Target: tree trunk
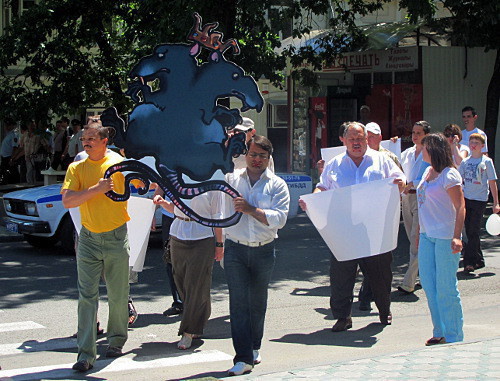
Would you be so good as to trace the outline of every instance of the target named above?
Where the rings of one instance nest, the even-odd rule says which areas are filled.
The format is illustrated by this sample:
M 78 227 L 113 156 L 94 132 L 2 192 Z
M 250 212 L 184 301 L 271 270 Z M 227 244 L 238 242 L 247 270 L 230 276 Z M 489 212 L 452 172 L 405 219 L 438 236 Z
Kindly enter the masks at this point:
M 487 93 L 486 110 L 484 130 L 488 138 L 488 154 L 493 160 L 495 156 L 495 144 L 498 121 L 498 115 L 500 107 L 500 49 L 497 51 L 494 69 L 488 88 Z

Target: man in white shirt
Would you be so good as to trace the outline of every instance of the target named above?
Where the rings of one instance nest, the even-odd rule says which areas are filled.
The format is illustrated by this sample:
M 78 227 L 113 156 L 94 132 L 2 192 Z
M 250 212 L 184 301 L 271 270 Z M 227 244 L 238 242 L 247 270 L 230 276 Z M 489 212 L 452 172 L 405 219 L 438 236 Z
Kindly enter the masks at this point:
M 410 243 L 410 256 L 408 268 L 401 284 L 397 289 L 404 294 L 412 294 L 415 290 L 415 286 L 418 273 L 418 252 L 417 241 L 419 222 L 416 189 L 422 177 L 424 171 L 429 165 L 429 163 L 424 162 L 422 152 L 423 146 L 421 142 L 424 137 L 430 133 L 430 125 L 425 121 L 420 121 L 415 123 L 412 129 L 412 141 L 415 145 L 402 152 L 402 164 L 403 170 L 407 179 L 407 185 L 403 193 L 402 200 L 402 214 L 406 233 Z
M 390 298 L 392 278 L 391 264 L 392 260 L 392 253 L 388 252 L 368 257 L 344 261 L 338 261 L 332 254 L 330 270 L 330 281 L 331 293 L 330 304 L 333 316 L 337 321 L 332 328 L 333 332 L 344 331 L 352 327 L 351 311 L 353 300 L 353 292 L 357 271 L 359 265 L 369 281 L 375 303 L 379 311 L 380 322 L 385 325 L 390 325 L 392 321 L 392 315 L 390 309 Z M 314 193 L 392 177 L 402 191 L 405 183 L 405 176 L 396 164 L 384 154 L 368 148 L 367 133 L 364 125 L 358 122 L 350 122 L 344 131 L 344 143 L 347 149 L 345 154 L 338 155 L 326 165 Z M 307 207 L 302 199 L 299 203 L 304 211 Z
M 5 129 L 6 135 L 2 141 L 0 150 L 1 162 L 1 167 L 2 171 L 5 171 L 6 179 L 9 183 L 14 183 L 19 181 L 19 173 L 17 167 L 14 162 L 13 158 L 19 144 L 19 140 L 16 130 L 17 125 L 15 121 L 7 117 L 4 122 Z
M 224 265 L 229 291 L 232 340 L 235 351 L 234 366 L 228 371 L 230 375 L 240 375 L 251 371 L 254 365 L 261 361 L 259 352 L 262 340 L 267 302 L 268 287 L 275 262 L 275 242 L 277 231 L 285 225 L 289 208 L 290 196 L 286 182 L 269 170 L 268 165 L 272 150 L 272 143 L 263 136 L 255 135 L 249 142 L 246 156 L 246 168 L 226 175 L 226 181 L 242 195 L 233 199 L 226 197 L 225 213 L 230 216 L 235 212 L 244 213 L 238 223 L 224 230 L 226 238 L 225 244 Z
M 487 140 L 487 136 L 485 132 L 475 126 L 476 121 L 478 116 L 474 108 L 470 106 L 467 106 L 462 109 L 462 117 L 465 128 L 462 132 L 462 139 L 459 143 L 464 145 L 469 146 L 469 137 L 474 133 L 478 133 L 484 136 L 485 142 L 484 146 L 482 149 L 483 154 L 488 152 Z

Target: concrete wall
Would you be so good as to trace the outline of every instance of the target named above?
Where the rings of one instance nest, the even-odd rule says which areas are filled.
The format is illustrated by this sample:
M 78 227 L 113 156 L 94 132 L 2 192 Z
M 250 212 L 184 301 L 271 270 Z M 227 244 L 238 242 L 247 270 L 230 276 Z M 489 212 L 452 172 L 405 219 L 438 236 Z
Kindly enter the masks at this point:
M 475 108 L 478 114 L 477 127 L 484 129 L 484 122 L 487 88 L 492 74 L 496 51 L 492 51 L 485 53 L 483 48 L 468 48 L 466 61 L 466 49 L 462 47 L 422 47 L 423 100 L 423 111 L 424 119 L 430 123 L 434 131 L 442 131 L 445 125 L 449 123 L 454 123 L 462 127 L 461 110 L 464 106 L 471 106 Z M 500 169 L 500 154 L 497 154 L 496 167 Z M 500 134 L 497 134 L 496 147 L 500 147 Z

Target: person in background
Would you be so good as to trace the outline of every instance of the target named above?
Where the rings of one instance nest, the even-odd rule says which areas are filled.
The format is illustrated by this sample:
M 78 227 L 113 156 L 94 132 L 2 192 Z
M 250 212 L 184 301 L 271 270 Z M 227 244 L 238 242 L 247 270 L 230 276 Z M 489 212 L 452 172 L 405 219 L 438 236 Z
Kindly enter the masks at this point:
M 68 135 L 67 129 L 64 126 L 62 121 L 58 120 L 56 123 L 56 130 L 55 134 L 53 138 L 53 154 L 51 164 L 51 168 L 54 170 L 58 170 L 58 166 L 62 164 L 62 156 L 65 151 L 67 151 Z
M 464 159 L 470 155 L 470 150 L 468 146 L 459 142 L 462 140 L 462 133 L 459 127 L 455 124 L 447 124 L 443 131 L 443 135 L 446 137 L 451 149 L 453 160 L 456 167 L 458 168 L 463 159 Z
M 183 304 L 177 287 L 174 280 L 173 269 L 169 244 L 170 238 L 170 228 L 174 220 L 175 216 L 173 213 L 162 207 L 161 209 L 162 215 L 162 238 L 164 253 L 164 260 L 166 267 L 167 276 L 170 287 L 173 300 L 171 307 L 167 308 L 163 313 L 164 316 L 173 316 L 182 314 L 183 310 Z M 154 194 L 153 201 L 157 195 L 165 198 L 164 192 L 158 185 Z M 166 198 L 167 203 L 171 201 Z M 154 219 L 152 224 L 155 224 Z
M 426 169 L 417 188 L 419 228 L 418 254 L 420 279 L 426 295 L 433 325 L 433 336 L 425 342 L 426 346 L 454 342 L 463 341 L 463 314 L 460 295 L 458 288 L 457 273 L 462 247 L 461 234 L 463 227 L 465 215 L 464 199 L 462 189 L 462 178 L 454 166 L 450 147 L 443 134 L 430 134 L 422 139 L 422 150 L 423 160 L 431 165 Z
M 247 117 L 242 117 L 242 122 L 233 128 L 228 135 L 231 135 L 237 133 L 246 133 L 246 138 L 245 143 L 246 141 L 247 147 L 251 138 L 256 134 L 256 130 L 254 126 L 254 121 Z M 240 170 L 246 168 L 246 159 L 245 155 L 241 155 L 233 159 L 234 170 Z M 268 166 L 270 170 L 274 173 L 274 161 L 271 155 Z
M 74 161 L 75 158 L 78 153 L 83 151 L 83 145 L 80 139 L 82 136 L 83 131 L 82 127 L 82 123 L 77 119 L 73 119 L 71 122 L 73 134 L 70 138 L 62 155 L 63 162 L 62 166 L 65 171 L 69 164 Z
M 361 123 L 364 125 L 365 125 L 371 121 L 370 114 L 371 116 L 371 111 L 370 107 L 366 105 L 362 105 L 360 108 L 359 112 L 360 116 L 359 123 Z
M 420 121 L 415 123 L 412 129 L 412 139 L 414 146 L 407 149 L 402 153 L 402 167 L 408 182 L 403 192 L 402 199 L 402 211 L 405 230 L 410 243 L 410 255 L 408 267 L 401 285 L 396 288 L 403 294 L 411 294 L 415 291 L 415 287 L 418 274 L 418 251 L 417 247 L 418 233 L 418 207 L 416 193 L 416 188 L 420 181 L 425 170 L 430 165 L 423 160 L 423 150 L 422 139 L 430 133 L 431 126 L 425 121 Z
M 16 163 L 17 157 L 16 153 L 18 150 L 19 142 L 19 138 L 16 132 L 17 123 L 11 118 L 8 118 L 4 120 L 5 133 L 6 132 L 4 139 L 2 140 L 0 152 L 1 160 L 0 166 L 2 171 L 6 176 L 5 180 L 9 183 L 15 183 L 19 181 L 19 172 Z
M 469 146 L 471 150 L 471 155 L 462 161 L 459 168 L 459 172 L 463 179 L 463 190 L 465 198 L 465 228 L 468 241 L 462 250 L 463 258 L 464 272 L 470 273 L 485 266 L 483 254 L 481 249 L 480 234 L 481 223 L 486 207 L 490 189 L 493 200 L 493 213 L 499 213 L 500 209 L 497 182 L 497 177 L 493 161 L 482 153 L 485 142 L 484 136 L 478 133 L 470 134 L 469 141 Z
M 462 139 L 459 143 L 468 146 L 469 142 L 469 138 L 471 134 L 476 133 L 483 135 L 485 141 L 483 149 L 482 147 L 482 152 L 487 154 L 488 150 L 487 141 L 487 137 L 485 133 L 480 129 L 475 126 L 478 116 L 474 108 L 470 106 L 467 106 L 462 109 L 462 118 L 465 128 L 462 132 Z

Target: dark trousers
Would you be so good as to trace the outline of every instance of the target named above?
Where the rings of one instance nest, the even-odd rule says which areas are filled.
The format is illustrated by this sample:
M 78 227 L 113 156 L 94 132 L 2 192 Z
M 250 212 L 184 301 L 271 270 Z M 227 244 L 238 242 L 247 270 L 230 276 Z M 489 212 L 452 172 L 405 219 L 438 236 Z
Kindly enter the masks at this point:
M 259 247 L 249 247 L 229 240 L 225 240 L 224 268 L 228 285 L 230 304 L 230 316 L 232 340 L 236 354 L 233 363 L 242 362 L 253 365 L 253 350 L 260 350 L 264 329 L 265 314 L 267 309 L 268 287 L 275 264 L 275 241 Z
M 11 164 L 10 162 L 11 156 L 7 156 L 9 157 L 1 157 L 1 162 L 0 167 L 5 177 L 4 180 L 8 183 L 15 183 L 19 182 L 19 170 L 18 172 L 17 164 Z
M 484 259 L 480 244 L 480 229 L 483 216 L 487 203 L 486 201 L 470 200 L 466 198 L 465 201 L 466 212 L 465 223 L 465 227 L 468 240 L 463 250 L 463 263 L 464 267 L 469 266 L 480 267 L 484 267 Z
M 51 167 L 52 169 L 57 170 L 59 165 L 62 164 L 62 151 L 55 151 L 52 158 Z
M 381 316 L 387 316 L 390 311 L 390 296 L 392 281 L 392 272 L 391 268 L 392 256 L 392 252 L 388 252 L 381 254 L 369 257 L 346 261 L 338 261 L 332 254 L 330 269 L 330 283 L 331 291 L 330 304 L 333 316 L 336 319 L 345 318 L 351 316 L 351 312 L 353 300 L 353 293 L 358 265 L 360 266 L 364 274 L 366 275 L 373 294 L 373 298 Z
M 360 303 L 365 303 L 367 304 L 373 301 L 373 293 L 372 293 L 369 280 L 366 274 L 363 273 L 363 279 L 361 287 L 358 295 L 358 299 Z
M 166 264 L 167 279 L 169 284 L 173 299 L 172 306 L 182 308 L 182 301 L 176 285 L 174 280 L 172 263 L 167 261 Z M 165 250 L 170 238 L 170 227 L 174 219 L 162 213 L 162 237 L 164 248 Z

